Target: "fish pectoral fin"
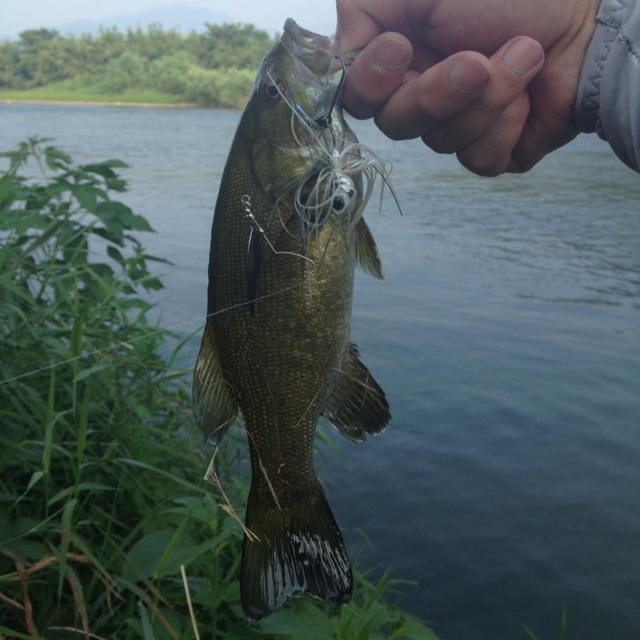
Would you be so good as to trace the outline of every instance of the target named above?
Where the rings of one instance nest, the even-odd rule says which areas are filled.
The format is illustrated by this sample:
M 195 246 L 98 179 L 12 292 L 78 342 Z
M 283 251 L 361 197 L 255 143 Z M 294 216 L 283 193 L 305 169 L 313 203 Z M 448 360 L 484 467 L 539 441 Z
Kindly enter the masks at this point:
M 352 593 L 352 571 L 341 533 L 320 486 L 317 480 L 307 496 L 298 504 L 279 509 L 261 499 L 260 493 L 251 488 L 247 505 L 246 527 L 254 536 L 244 538 L 240 581 L 242 606 L 246 616 L 252 620 L 259 620 L 279 609 L 289 598 L 306 594 L 325 602 L 342 605 L 350 601 Z
M 239 408 L 229 388 L 225 382 L 212 329 L 207 321 L 203 335 L 200 351 L 195 365 L 193 383 L 193 406 L 195 418 L 204 439 L 210 446 L 218 446 L 227 430 L 239 416 Z
M 357 348 L 352 343 L 334 374 L 332 391 L 322 413 L 341 434 L 355 442 L 365 442 L 366 434 L 375 435 L 384 430 L 391 420 L 390 408 L 384 392 L 360 360 Z
M 384 276 L 382 263 L 376 243 L 368 226 L 362 217 L 355 226 L 355 252 L 356 262 L 361 269 L 366 273 L 380 280 L 384 280 Z

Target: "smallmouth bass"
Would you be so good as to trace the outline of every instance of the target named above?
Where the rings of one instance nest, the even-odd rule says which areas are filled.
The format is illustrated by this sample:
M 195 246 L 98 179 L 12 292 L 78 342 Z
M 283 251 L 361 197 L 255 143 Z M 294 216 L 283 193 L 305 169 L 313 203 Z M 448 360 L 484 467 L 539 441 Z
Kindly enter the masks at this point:
M 345 122 L 339 104 L 346 68 L 344 60 L 330 52 L 331 40 L 304 30 L 290 19 L 285 23 L 283 36 L 261 64 L 250 99 L 242 115 L 222 177 L 213 220 L 210 251 L 207 320 L 194 373 L 194 412 L 205 441 L 217 447 L 229 427 L 241 416 L 248 436 L 252 475 L 245 523 L 252 536 L 245 535 L 240 579 L 242 606 L 248 618 L 257 620 L 277 610 L 291 596 L 307 594 L 327 602 L 346 604 L 352 596 L 352 572 L 342 537 L 313 468 L 313 448 L 316 425 L 321 414 L 351 441 L 361 442 L 384 429 L 391 419 L 385 394 L 360 360 L 349 334 L 355 265 L 382 279 L 382 267 L 377 248 L 362 214 L 378 173 L 386 180 L 385 164 L 361 144 Z

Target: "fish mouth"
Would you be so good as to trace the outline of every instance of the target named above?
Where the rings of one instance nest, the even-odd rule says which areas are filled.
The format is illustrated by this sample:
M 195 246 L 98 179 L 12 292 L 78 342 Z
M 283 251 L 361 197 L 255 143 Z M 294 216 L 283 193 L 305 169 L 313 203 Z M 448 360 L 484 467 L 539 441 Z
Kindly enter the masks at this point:
M 331 50 L 332 42 L 330 38 L 314 33 L 299 26 L 292 18 L 288 18 L 285 22 L 283 29 L 283 43 L 290 52 L 295 55 L 307 55 L 310 53 L 332 55 Z
M 293 93 L 300 95 L 299 100 L 295 101 L 298 108 L 312 121 L 322 129 L 329 130 L 331 123 L 331 114 L 341 96 L 346 67 L 344 60 L 333 52 L 331 39 L 302 28 L 293 19 L 288 18 L 284 25 L 284 31 L 279 43 L 289 56 L 290 72 L 289 82 Z M 331 140 L 327 139 L 325 144 L 330 144 Z M 333 142 L 335 146 L 335 136 Z
M 317 77 L 333 76 L 342 69 L 342 63 L 332 50 L 333 41 L 329 37 L 317 34 L 301 27 L 292 19 L 288 18 L 284 25 L 284 31 L 280 41 L 291 56 L 305 66 Z

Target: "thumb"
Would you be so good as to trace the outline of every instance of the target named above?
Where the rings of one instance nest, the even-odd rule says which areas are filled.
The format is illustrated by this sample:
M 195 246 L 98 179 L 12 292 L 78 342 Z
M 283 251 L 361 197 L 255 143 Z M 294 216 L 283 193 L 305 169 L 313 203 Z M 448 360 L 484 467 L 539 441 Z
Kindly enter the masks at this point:
M 362 119 L 372 117 L 379 107 L 383 105 L 403 81 L 413 55 L 413 48 L 410 42 L 402 35 L 395 33 L 384 33 L 373 40 L 355 59 L 350 68 L 344 95 L 343 101 L 347 109 L 354 117 Z

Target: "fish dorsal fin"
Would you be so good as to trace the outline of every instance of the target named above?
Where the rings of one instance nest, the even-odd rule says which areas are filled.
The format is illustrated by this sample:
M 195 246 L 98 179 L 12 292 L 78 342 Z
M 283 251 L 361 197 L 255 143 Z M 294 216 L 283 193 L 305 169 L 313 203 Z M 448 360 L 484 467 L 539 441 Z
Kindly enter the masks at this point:
M 363 271 L 380 280 L 384 280 L 382 263 L 377 246 L 370 230 L 364 219 L 360 218 L 355 228 L 355 240 L 356 262 Z
M 239 409 L 224 379 L 217 349 L 211 328 L 208 323 L 204 331 L 200 350 L 194 371 L 193 388 L 193 400 L 194 416 L 204 439 L 210 446 L 218 446 L 227 430 L 239 416 Z
M 334 373 L 330 395 L 322 413 L 342 435 L 355 442 L 364 442 L 367 434 L 376 435 L 386 428 L 391 419 L 389 404 L 382 389 L 359 359 L 359 354 L 355 345 L 351 344 Z

